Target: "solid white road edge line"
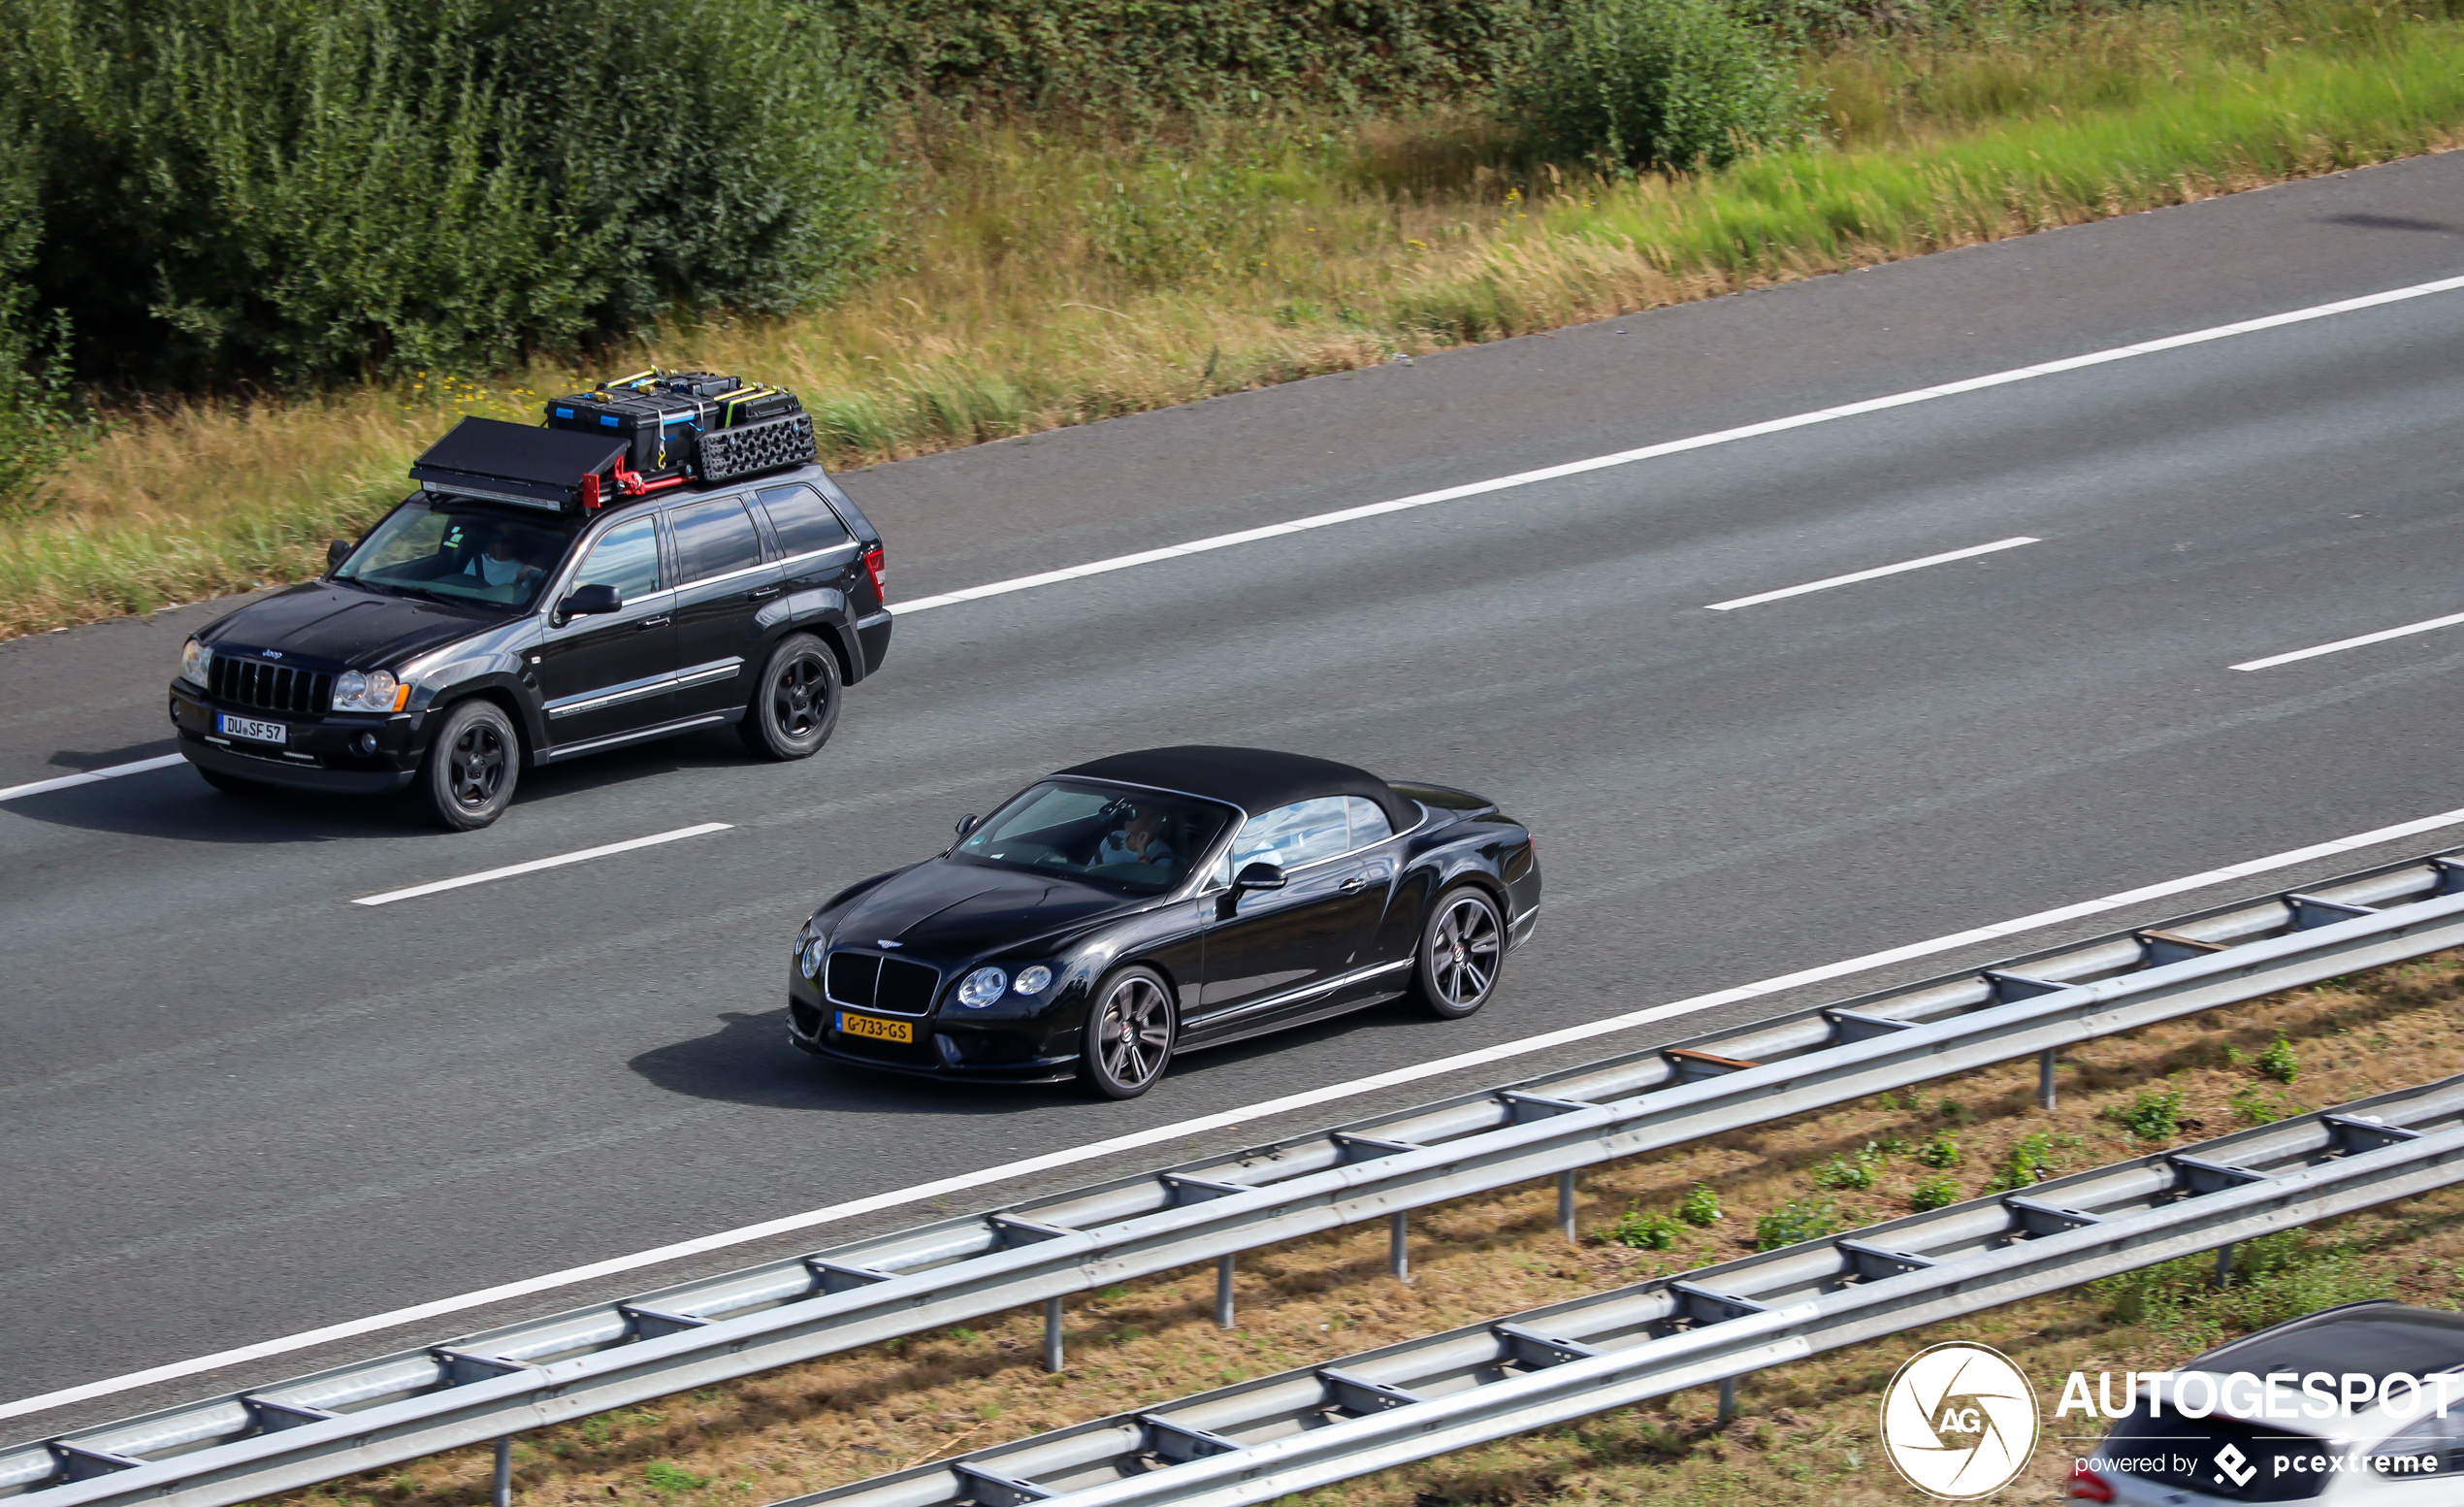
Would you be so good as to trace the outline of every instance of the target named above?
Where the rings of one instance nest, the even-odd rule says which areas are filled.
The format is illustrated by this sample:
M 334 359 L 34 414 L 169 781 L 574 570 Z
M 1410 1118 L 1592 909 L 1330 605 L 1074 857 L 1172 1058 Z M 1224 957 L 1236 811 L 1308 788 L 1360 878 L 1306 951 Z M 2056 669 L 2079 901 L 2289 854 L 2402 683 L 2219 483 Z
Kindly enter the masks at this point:
M 80 773 L 0 789 L 0 802 L 81 786 L 131 774 L 167 768 L 186 762 L 182 755 L 175 753 L 154 758 Z
M 893 611 L 902 615 L 1457 500 L 2035 378 L 2464 288 L 2463 276 L 2091 353 L 1572 462 L 982 585 L 896 605 Z M 176 755 L 0 790 L 0 802 L 168 766 L 180 761 Z M 1797 589 L 1804 591 L 1864 577 L 1848 576 Z M 1723 607 L 1748 605 L 1766 596 L 1718 605 Z M 1929 559 L 1892 569 L 1912 569 L 1936 562 Z M 2232 668 L 2256 669 L 2272 661 Z
M 2041 377 L 2464 288 L 2464 277 L 2452 278 L 1919 389 L 1438 490 L 927 597 L 894 606 L 903 615 L 1171 559 L 1430 506 Z
M 231 1366 L 743 1244 L 1191 1136 L 1676 1017 L 2030 931 L 2464 823 L 2464 808 L 2433 815 L 1943 936 L 1292 1095 L 704 1236 L 14 1401 L 0 1404 L 0 1418 L 19 1416 Z
M 1709 605 L 1704 609 L 1723 611 L 1806 594 L 1999 551 L 2042 541 L 2032 537 L 2016 537 L 1994 542 L 1929 556 L 1901 563 L 1826 578 L 1803 584 Z
M 2348 639 L 2317 646 L 2229 666 L 2233 671 L 2252 672 L 2464 623 L 2464 612 Z
M 534 860 L 457 877 L 354 899 L 354 904 L 373 906 L 488 882 L 730 829 L 730 823 L 712 822 L 546 858 Z

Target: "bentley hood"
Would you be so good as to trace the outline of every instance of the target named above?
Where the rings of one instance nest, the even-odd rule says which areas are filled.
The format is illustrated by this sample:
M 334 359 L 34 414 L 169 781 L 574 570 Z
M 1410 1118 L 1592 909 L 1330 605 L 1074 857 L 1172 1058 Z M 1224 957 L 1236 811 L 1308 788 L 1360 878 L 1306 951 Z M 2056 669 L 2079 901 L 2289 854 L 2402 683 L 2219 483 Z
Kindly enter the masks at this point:
M 234 650 L 268 649 L 356 669 L 386 667 L 501 621 L 501 617 L 459 609 L 439 603 L 390 597 L 345 585 L 319 581 L 295 586 L 250 605 L 220 620 L 203 638 L 215 647 Z
M 859 898 L 829 926 L 833 941 L 853 946 L 892 944 L 950 964 L 1015 946 L 1109 915 L 1132 910 L 1154 900 L 1063 879 L 934 859 L 905 870 Z

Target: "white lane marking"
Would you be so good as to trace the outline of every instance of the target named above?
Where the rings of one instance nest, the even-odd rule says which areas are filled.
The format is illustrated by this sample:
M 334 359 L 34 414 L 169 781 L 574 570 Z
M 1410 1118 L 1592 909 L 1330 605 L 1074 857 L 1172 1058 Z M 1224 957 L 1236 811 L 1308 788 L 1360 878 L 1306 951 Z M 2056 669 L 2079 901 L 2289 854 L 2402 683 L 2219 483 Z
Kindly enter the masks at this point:
M 355 899 L 352 903 L 369 906 L 379 905 L 568 865 L 730 829 L 730 823 L 712 822 L 456 877 Z
M 2090 353 L 1543 468 L 968 588 L 897 605 L 895 611 L 908 614 L 1152 563 L 1495 492 L 2101 365 L 2464 288 L 2462 276 Z
M 2446 828 L 2464 825 L 2462 808 L 1887 950 L 1219 1112 L 634 1253 L 1 1404 L 2 1420 L 333 1342 L 1035 1174 L 1393 1087 L 1970 945 Z
M 176 753 L 168 755 L 41 781 L 0 788 L 0 802 L 48 793 L 178 765 L 187 762 L 182 755 Z
M 2464 624 L 2464 612 L 2373 633 L 2231 666 L 2233 671 L 2252 672 L 2425 632 Z
M 1933 555 L 1901 563 L 1826 578 L 1803 584 L 1708 605 L 1705 609 L 1723 611 L 1820 591 L 2004 550 L 2041 541 L 2032 537 L 2016 537 L 1989 543 Z

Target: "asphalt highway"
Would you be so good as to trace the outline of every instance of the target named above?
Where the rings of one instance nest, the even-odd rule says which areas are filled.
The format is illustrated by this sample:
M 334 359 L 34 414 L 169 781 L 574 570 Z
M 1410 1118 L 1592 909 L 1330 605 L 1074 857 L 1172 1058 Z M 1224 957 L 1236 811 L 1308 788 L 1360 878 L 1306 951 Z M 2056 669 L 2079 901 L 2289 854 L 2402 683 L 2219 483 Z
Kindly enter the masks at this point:
M 0 803 L 0 1399 L 23 1396 L 1241 1105 L 2463 806 L 2456 771 L 2464 624 L 2245 672 L 2231 666 L 2464 611 L 2464 290 L 915 613 L 817 759 L 768 767 L 714 735 L 534 772 L 497 828 L 447 837 L 382 803 L 224 798 L 175 768 Z M 2453 153 L 856 474 L 845 482 L 888 535 L 892 603 L 2464 274 L 2464 153 Z M 1066 1090 L 964 1091 L 812 1065 L 784 1042 L 788 944 L 806 910 L 840 884 L 938 849 L 955 822 L 1051 769 L 1121 748 L 1192 740 L 1284 746 L 1489 793 L 1539 833 L 1548 899 L 1539 934 L 1481 1016 L 1443 1026 L 1382 1011 L 1186 1061 L 1144 1100 L 1095 1104 Z M 161 702 L 179 639 L 209 607 L 0 645 L 0 787 L 168 752 Z M 1802 992 L 1312 1111 L 1328 1123 L 1803 1002 Z M 827 1229 L 351 1343 L 394 1347 L 833 1238 Z M 0 1425 L 13 1437 L 311 1367 L 306 1353 Z M 373 907 L 351 899 L 706 823 L 725 831 Z M 1715 612 L 1711 605 L 2022 537 L 2034 542 Z M 2293 867 L 2281 883 L 2464 841 L 2462 831 Z M 1827 998 L 2019 949 L 2003 943 L 1823 986 Z M 1152 1163 L 1300 1128 L 1258 1121 L 1129 1159 Z M 2271 879 L 2045 932 L 2027 946 L 2167 913 Z M 973 1195 L 975 1206 L 1104 1174 L 1094 1163 Z

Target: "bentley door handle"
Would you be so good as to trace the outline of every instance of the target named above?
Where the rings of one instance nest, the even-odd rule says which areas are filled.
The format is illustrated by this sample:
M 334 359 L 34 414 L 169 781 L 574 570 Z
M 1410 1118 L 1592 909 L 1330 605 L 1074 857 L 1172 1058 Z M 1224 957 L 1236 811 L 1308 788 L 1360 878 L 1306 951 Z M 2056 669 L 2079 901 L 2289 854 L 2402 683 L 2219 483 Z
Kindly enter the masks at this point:
M 636 626 L 638 630 L 648 630 L 669 625 L 671 621 L 670 615 L 662 614 L 641 620 Z
M 1355 875 L 1344 881 L 1339 887 L 1340 891 L 1346 894 L 1356 893 L 1368 887 L 1372 881 L 1368 875 Z

